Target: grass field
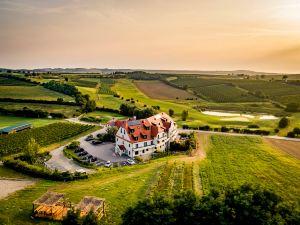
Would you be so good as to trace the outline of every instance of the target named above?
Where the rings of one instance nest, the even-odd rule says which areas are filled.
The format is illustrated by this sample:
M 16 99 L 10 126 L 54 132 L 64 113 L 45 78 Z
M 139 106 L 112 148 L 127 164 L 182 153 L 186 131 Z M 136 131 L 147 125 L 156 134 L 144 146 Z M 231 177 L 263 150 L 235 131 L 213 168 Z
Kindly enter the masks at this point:
M 216 135 L 211 136 L 210 145 L 207 154 L 207 158 L 200 163 L 200 172 L 204 193 L 204 194 L 213 188 L 222 189 L 228 186 L 235 187 L 245 183 L 249 183 L 259 184 L 267 188 L 272 188 L 282 197 L 287 200 L 300 200 L 300 161 L 293 158 L 288 155 L 274 149 L 260 138 L 256 137 L 239 137 Z
M 0 128 L 17 124 L 17 123 L 26 122 L 30 123 L 35 127 L 39 127 L 47 125 L 53 123 L 61 121 L 62 120 L 50 119 L 46 119 L 32 118 L 20 117 L 1 115 L 0 113 Z
M 90 116 L 98 118 L 103 118 L 102 123 L 105 123 L 113 119 L 124 119 L 128 117 L 126 117 L 116 113 L 100 111 L 95 111 L 93 112 L 87 113 L 86 116 Z
M 136 81 L 134 82 L 138 89 L 149 97 L 155 99 L 160 99 L 167 100 L 171 99 L 175 100 L 176 98 L 181 99 L 191 98 L 195 98 L 196 97 L 192 94 L 184 90 L 177 88 L 175 88 L 162 82 L 163 81 L 156 80 L 152 80 L 154 81 Z
M 25 103 L 5 102 L 0 102 L 0 106 L 1 108 L 17 110 L 22 109 L 25 107 L 26 107 L 33 110 L 40 110 L 47 111 L 51 113 L 63 113 L 65 116 L 70 117 L 78 116 L 81 113 L 79 112 L 78 112 L 80 108 L 79 106 L 70 106 L 62 105 L 50 104 L 30 103 Z
M 59 97 L 64 99 L 64 101 L 75 101 L 72 97 L 47 89 L 41 86 L 0 86 L 0 98 L 7 98 L 26 99 L 47 100 L 57 100 Z

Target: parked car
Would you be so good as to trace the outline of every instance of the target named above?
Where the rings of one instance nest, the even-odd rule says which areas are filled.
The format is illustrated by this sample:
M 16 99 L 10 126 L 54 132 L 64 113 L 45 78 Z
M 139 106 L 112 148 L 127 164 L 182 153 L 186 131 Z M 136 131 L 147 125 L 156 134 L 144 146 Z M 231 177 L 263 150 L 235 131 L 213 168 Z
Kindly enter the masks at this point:
M 98 158 L 96 157 L 92 157 L 91 161 L 94 162 L 98 160 Z
M 82 174 L 86 174 L 86 171 L 83 169 L 78 169 L 74 172 Z
M 130 159 L 127 159 L 127 162 L 129 165 L 133 165 L 137 163 L 132 159 L 128 158 Z
M 94 139 L 93 135 L 88 135 L 85 139 L 86 141 L 90 141 Z
M 88 154 L 88 152 L 84 151 L 81 152 L 77 154 L 80 158 L 80 156 L 84 156 Z
M 97 145 L 102 143 L 102 141 L 98 140 L 94 140 L 93 142 L 92 140 L 92 144 Z
M 109 161 L 107 161 L 104 166 L 108 168 L 112 166 L 112 163 Z
M 76 148 L 74 152 L 77 153 L 83 152 L 85 150 L 82 148 L 77 148 L 77 150 Z

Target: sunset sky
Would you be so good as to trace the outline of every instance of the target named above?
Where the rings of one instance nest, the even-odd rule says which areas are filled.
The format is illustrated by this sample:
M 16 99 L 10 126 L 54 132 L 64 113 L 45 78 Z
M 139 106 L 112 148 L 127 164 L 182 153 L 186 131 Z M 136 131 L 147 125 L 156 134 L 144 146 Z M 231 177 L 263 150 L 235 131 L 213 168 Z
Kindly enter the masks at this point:
M 201 70 L 224 70 L 247 69 L 259 71 L 276 72 L 300 73 L 300 0 L 180 0 L 0 0 L 0 67 L 19 68 L 68 67 L 127 68 Z

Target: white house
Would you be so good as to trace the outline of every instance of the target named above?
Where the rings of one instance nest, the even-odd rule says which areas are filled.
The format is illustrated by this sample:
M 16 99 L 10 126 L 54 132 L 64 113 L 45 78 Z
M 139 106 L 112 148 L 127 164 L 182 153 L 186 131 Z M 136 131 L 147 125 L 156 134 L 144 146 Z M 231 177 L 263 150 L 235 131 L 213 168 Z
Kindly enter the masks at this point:
M 135 118 L 124 120 L 118 120 L 111 123 L 110 125 L 118 127 L 118 130 L 116 136 L 116 140 L 115 153 L 121 155 L 125 154 L 132 158 L 136 156 L 141 156 L 146 154 L 150 154 L 156 151 L 158 152 L 162 152 L 169 148 L 170 142 L 174 141 L 177 135 L 177 126 L 170 116 L 163 112 L 145 119 L 136 120 Z

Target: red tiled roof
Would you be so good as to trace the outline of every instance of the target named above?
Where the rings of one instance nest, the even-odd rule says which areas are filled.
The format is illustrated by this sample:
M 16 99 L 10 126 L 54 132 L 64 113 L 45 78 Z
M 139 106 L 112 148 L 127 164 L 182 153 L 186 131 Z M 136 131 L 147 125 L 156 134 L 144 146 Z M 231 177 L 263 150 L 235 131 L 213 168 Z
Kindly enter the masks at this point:
M 124 128 L 127 132 L 130 138 L 130 142 L 133 143 L 146 141 L 151 140 L 155 137 L 156 137 L 158 133 L 165 132 L 170 128 L 172 122 L 173 122 L 171 118 L 165 113 L 161 113 L 150 117 L 146 119 L 138 120 L 133 119 L 123 120 L 119 120 L 115 121 L 115 126 Z

